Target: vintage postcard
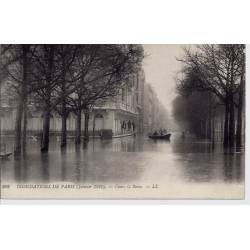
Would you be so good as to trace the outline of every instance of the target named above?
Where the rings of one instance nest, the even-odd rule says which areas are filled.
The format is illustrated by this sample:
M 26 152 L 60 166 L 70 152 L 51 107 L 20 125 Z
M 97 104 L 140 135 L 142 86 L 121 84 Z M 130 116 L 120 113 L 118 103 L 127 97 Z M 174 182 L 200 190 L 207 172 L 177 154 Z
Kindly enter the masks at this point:
M 1 44 L 0 49 L 0 179 L 1 200 L 16 199 L 207 199 L 240 200 L 245 198 L 245 44 L 202 44 L 198 45 L 138 44 Z

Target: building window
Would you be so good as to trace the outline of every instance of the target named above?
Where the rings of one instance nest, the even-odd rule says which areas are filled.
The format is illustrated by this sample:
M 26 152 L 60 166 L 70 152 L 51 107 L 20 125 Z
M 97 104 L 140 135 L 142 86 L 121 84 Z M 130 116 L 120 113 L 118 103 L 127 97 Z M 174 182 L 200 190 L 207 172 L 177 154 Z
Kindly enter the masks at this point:
M 103 115 L 101 114 L 97 114 L 96 113 L 95 118 L 103 118 Z

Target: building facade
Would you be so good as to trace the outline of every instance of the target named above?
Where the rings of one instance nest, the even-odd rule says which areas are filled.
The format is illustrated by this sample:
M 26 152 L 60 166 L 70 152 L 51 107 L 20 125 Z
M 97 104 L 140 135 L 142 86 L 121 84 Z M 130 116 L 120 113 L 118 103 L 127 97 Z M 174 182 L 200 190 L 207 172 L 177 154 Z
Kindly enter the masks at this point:
M 141 70 L 131 78 L 129 83 L 124 85 L 119 91 L 119 93 L 116 97 L 110 98 L 102 104 L 94 106 L 89 115 L 89 135 L 91 136 L 100 137 L 104 130 L 109 130 L 114 138 L 115 137 L 130 135 L 134 133 L 148 133 L 161 128 L 169 129 L 168 126 L 168 114 L 166 109 L 160 102 L 152 86 L 145 82 L 145 75 L 143 70 Z M 2 100 L 1 107 L 1 130 L 3 134 L 13 134 L 15 127 L 16 108 L 14 103 L 12 102 Z M 33 107 L 29 107 L 27 118 L 28 116 L 27 128 L 28 134 L 41 134 L 43 127 L 43 115 Z M 52 113 L 50 121 L 50 131 L 52 134 L 59 135 L 61 131 L 61 117 L 56 113 Z M 69 136 L 75 136 L 76 120 L 74 113 L 70 113 L 67 120 L 67 130 Z M 82 130 L 84 130 L 84 113 L 82 113 Z M 3 90 L 2 88 L 2 96 L 4 96 Z M 8 98 L 3 99 L 8 100 Z
M 148 133 L 153 131 L 156 130 L 163 128 L 167 129 L 168 123 L 168 115 L 167 111 L 163 105 L 162 105 L 157 96 L 154 90 L 151 85 L 147 83 L 144 88 L 144 131 Z
M 144 89 L 145 75 L 143 70 L 140 70 L 137 74 L 130 78 L 130 82 L 124 85 L 119 91 L 119 93 L 116 97 L 110 98 L 103 104 L 94 106 L 89 116 L 89 132 L 90 136 L 100 136 L 103 130 L 111 130 L 113 136 L 123 136 L 135 133 L 142 133 L 144 127 L 143 123 L 144 99 Z M 7 101 L 2 101 L 1 106 L 1 127 L 2 133 L 13 133 L 15 126 L 16 109 L 14 104 Z M 43 121 L 42 113 L 37 111 L 33 107 L 29 107 L 28 115 L 27 130 L 29 134 L 37 134 L 42 131 Z M 61 117 L 55 113 L 51 115 L 50 124 L 50 131 L 55 134 L 59 134 L 61 130 Z M 74 135 L 76 122 L 75 116 L 72 112 L 68 117 L 67 122 L 67 128 L 69 135 Z M 84 112 L 82 115 L 82 131 L 84 128 Z M 4 91 L 4 88 L 2 88 L 2 95 Z
M 90 135 L 92 134 L 96 135 L 100 134 L 102 130 L 112 130 L 113 136 L 128 135 L 134 133 L 143 133 L 143 118 L 144 96 L 144 89 L 145 75 L 142 69 L 138 74 L 132 77 L 129 84 L 124 85 L 117 96 L 104 103 L 103 105 L 98 106 L 98 105 L 94 107 L 90 115 L 89 125 L 89 129 Z

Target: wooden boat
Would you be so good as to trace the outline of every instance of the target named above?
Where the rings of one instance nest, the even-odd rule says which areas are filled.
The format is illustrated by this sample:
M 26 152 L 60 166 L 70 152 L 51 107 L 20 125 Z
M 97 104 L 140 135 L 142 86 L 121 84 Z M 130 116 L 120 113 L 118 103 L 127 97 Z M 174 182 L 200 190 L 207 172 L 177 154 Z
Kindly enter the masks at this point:
M 7 153 L 0 153 L 0 159 L 6 159 L 13 154 L 9 152 Z
M 161 139 L 170 140 L 170 138 L 171 134 L 169 132 L 168 134 L 162 135 L 149 135 L 149 138 L 154 139 Z

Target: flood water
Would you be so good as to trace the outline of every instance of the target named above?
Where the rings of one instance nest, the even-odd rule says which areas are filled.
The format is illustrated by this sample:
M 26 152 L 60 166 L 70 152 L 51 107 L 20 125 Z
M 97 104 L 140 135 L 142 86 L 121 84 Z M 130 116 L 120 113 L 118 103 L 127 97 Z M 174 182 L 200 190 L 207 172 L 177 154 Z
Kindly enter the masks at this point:
M 171 141 L 155 141 L 143 136 L 116 138 L 112 140 L 99 140 L 101 139 L 90 140 L 86 148 L 81 147 L 75 147 L 73 140 L 68 142 L 67 148 L 63 150 L 60 149 L 60 143 L 56 140 L 51 139 L 51 143 L 49 153 L 45 154 L 41 154 L 39 150 L 39 142 L 30 140 L 28 142 L 27 155 L 22 157 L 16 158 L 12 157 L 8 160 L 1 161 L 1 177 L 4 182 L 12 181 L 24 183 L 33 182 L 46 182 L 101 183 L 116 183 L 147 182 L 171 184 L 176 182 L 181 183 L 224 183 L 228 184 L 233 183 L 244 183 L 244 153 L 235 153 L 225 152 L 220 144 L 216 144 L 213 149 L 211 142 L 189 138 L 182 139 L 180 134 L 176 133 L 172 135 Z M 9 149 L 13 143 L 9 142 Z

